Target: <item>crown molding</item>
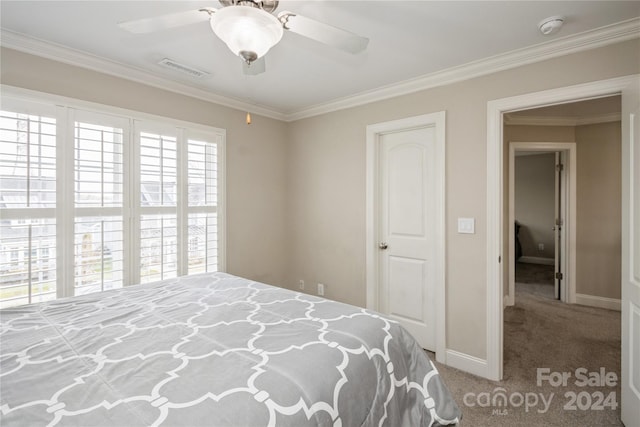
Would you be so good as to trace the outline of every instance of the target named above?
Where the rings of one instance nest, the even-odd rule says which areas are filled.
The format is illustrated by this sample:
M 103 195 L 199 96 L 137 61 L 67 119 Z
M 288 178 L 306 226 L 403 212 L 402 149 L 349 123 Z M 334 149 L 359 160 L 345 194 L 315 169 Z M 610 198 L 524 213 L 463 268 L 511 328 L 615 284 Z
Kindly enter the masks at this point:
M 266 107 L 241 101 L 236 99 L 215 94 L 211 92 L 167 79 L 144 70 L 64 46 L 3 29 L 0 32 L 0 45 L 4 47 L 41 57 L 102 73 L 191 97 L 242 111 L 251 111 L 252 113 L 283 121 L 287 119 L 287 115 Z
M 504 125 L 518 125 L 541 126 L 568 126 L 572 127 L 621 121 L 621 113 L 619 112 L 605 114 L 580 117 L 532 116 L 520 116 L 508 114 L 504 114 Z
M 329 102 L 290 112 L 287 116 L 287 121 L 292 121 L 315 116 L 425 90 L 454 83 L 537 62 L 633 39 L 640 37 L 640 18 L 634 18 L 629 20 L 581 33 L 576 35 L 568 36 L 533 46 L 490 57 L 404 81 Z
M 155 75 L 141 69 L 59 45 L 6 30 L 0 30 L 0 45 L 8 48 L 122 78 L 243 111 L 249 110 L 253 113 L 278 120 L 289 122 L 358 106 L 454 83 L 557 57 L 592 49 L 640 37 L 640 18 L 635 18 L 578 34 L 560 38 L 530 47 L 509 52 L 385 86 L 346 97 L 289 112 L 278 111 L 264 106 L 252 104 L 229 97 L 218 95 Z

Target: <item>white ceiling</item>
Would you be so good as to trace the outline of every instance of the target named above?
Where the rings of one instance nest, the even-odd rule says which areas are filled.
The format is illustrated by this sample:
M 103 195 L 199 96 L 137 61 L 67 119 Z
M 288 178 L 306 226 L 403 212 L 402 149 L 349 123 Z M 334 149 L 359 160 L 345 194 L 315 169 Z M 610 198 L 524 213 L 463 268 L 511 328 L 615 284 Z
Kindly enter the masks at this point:
M 259 76 L 243 76 L 240 62 L 212 32 L 207 22 L 150 34 L 131 34 L 118 27 L 119 22 L 210 6 L 221 7 L 217 1 L 21 1 L 1 0 L 0 4 L 2 45 L 73 62 L 187 93 L 232 106 L 253 105 L 266 115 L 285 119 L 301 112 L 334 105 L 354 97 L 377 93 L 383 96 L 399 86 L 411 87 L 407 82 L 460 69 L 462 65 L 507 55 L 522 59 L 530 51 L 533 56 L 556 51 L 568 41 L 614 27 L 631 26 L 623 33 L 638 37 L 640 24 L 640 1 L 330 1 L 326 0 L 304 1 L 282 0 L 276 12 L 287 10 L 357 33 L 370 39 L 367 51 L 357 55 L 350 55 L 287 31 L 281 42 L 266 55 L 267 71 Z M 195 79 L 161 67 L 156 63 L 165 57 L 210 73 L 206 79 Z M 565 15 L 566 23 L 558 34 L 544 37 L 537 29 L 538 21 L 553 15 Z

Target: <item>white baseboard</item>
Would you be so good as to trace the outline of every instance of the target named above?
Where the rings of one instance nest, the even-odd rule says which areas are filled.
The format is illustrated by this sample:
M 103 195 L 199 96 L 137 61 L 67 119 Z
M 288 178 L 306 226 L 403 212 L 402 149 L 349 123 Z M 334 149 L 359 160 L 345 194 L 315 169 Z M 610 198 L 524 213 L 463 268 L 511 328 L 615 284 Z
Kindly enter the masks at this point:
M 482 359 L 463 353 L 452 350 L 446 350 L 446 365 L 452 367 L 484 378 L 488 378 L 488 365 L 486 360 Z
M 575 303 L 577 304 L 607 309 L 621 311 L 621 299 L 615 299 L 611 298 L 575 293 Z
M 530 256 L 523 256 L 518 259 L 518 262 L 534 264 L 553 265 L 555 264 L 555 260 L 551 258 L 536 257 Z
M 503 300 L 503 309 L 507 307 L 507 306 L 511 306 L 515 305 L 515 297 L 512 295 L 506 294 L 508 295 L 504 295 Z

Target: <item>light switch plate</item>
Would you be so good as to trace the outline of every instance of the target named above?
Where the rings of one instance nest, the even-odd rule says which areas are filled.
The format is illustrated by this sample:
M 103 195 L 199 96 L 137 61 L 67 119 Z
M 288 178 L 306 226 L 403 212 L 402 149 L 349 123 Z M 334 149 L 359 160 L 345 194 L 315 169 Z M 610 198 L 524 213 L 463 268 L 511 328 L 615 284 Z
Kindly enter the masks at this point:
M 475 234 L 475 219 L 473 218 L 458 218 L 458 233 L 463 234 Z

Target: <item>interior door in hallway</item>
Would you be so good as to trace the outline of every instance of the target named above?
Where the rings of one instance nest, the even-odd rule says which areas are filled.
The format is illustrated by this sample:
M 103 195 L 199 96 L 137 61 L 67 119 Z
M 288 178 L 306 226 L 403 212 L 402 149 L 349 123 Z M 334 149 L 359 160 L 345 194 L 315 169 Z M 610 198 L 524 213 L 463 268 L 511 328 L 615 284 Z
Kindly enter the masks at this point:
M 436 342 L 435 313 L 435 267 L 434 263 L 435 243 L 435 146 L 436 142 L 435 127 L 425 127 L 381 135 L 380 142 L 380 228 L 379 232 L 380 276 L 380 310 L 405 326 L 424 348 L 435 351 Z

